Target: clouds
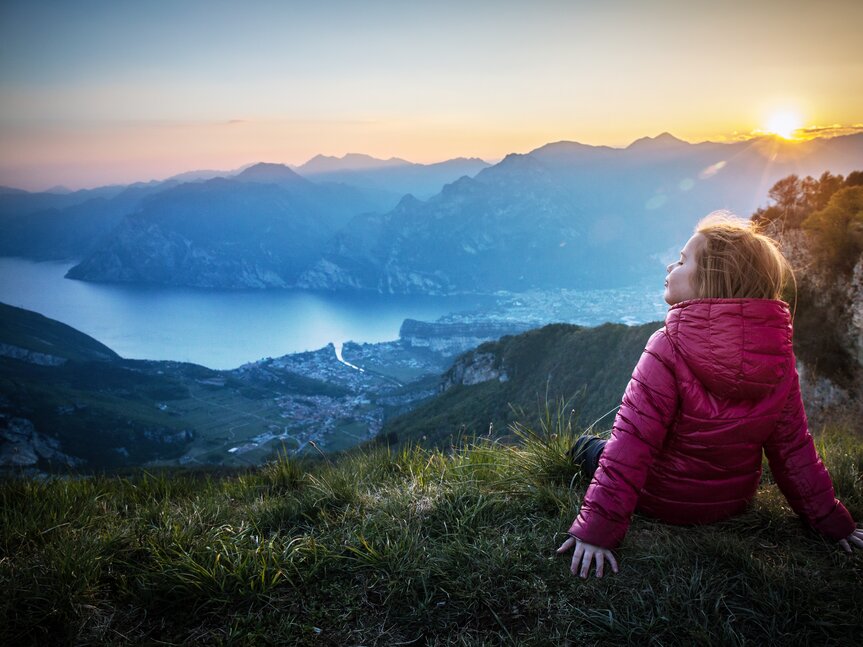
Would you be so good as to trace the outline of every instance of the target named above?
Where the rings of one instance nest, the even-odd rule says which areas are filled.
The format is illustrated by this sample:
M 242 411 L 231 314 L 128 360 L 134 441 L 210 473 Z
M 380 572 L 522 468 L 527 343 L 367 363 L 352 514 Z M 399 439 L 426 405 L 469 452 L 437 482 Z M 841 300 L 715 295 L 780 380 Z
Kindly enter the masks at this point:
M 855 134 L 863 132 L 863 123 L 844 126 L 839 124 L 835 124 L 828 126 L 815 126 L 805 127 L 798 130 L 798 137 L 805 139 L 819 137 L 832 137 Z

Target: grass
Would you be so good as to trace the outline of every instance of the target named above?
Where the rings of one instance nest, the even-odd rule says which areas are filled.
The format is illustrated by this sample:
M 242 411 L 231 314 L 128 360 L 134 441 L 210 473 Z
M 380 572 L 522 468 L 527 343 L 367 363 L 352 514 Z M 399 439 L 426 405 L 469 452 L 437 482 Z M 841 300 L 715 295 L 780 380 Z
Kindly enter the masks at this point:
M 369 448 L 317 460 L 282 457 L 257 470 L 216 476 L 205 473 L 142 473 L 132 478 L 57 479 L 45 482 L 16 480 L 0 483 L 0 615 L 0 644 L 408 644 L 856 644 L 863 632 L 863 550 L 849 557 L 800 525 L 767 474 L 753 506 L 743 515 L 711 526 L 680 528 L 637 516 L 620 551 L 620 574 L 583 581 L 568 574 L 568 559 L 554 556 L 587 486 L 565 456 L 576 434 L 567 415 L 548 411 L 536 429 L 516 427 L 517 443 L 507 444 L 479 437 L 446 450 Z M 836 480 L 837 492 L 857 519 L 863 518 L 863 442 L 852 427 L 837 425 L 819 433 L 818 448 Z

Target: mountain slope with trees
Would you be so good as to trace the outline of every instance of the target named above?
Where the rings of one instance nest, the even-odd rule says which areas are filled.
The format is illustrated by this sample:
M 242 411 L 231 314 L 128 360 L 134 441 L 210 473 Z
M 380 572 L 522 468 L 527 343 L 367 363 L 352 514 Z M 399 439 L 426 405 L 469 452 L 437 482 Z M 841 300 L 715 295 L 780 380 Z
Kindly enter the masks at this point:
M 647 279 L 662 281 L 666 256 L 688 238 L 694 219 L 722 207 L 743 214 L 751 213 L 764 199 L 771 184 L 796 169 L 816 173 L 827 167 L 839 173 L 853 170 L 863 156 L 863 134 L 793 144 L 773 137 L 729 144 L 712 143 L 688 144 L 666 133 L 655 138 L 643 138 L 624 150 L 562 141 L 549 144 L 524 155 L 513 154 L 472 178 L 461 178 L 427 201 L 404 199 L 391 213 L 358 216 L 325 247 L 322 258 L 300 276 L 299 287 L 323 289 L 361 289 L 387 293 L 492 293 L 498 290 L 619 287 Z
M 417 443 L 444 448 L 459 438 L 487 434 L 497 438 L 511 434 L 509 427 L 515 421 L 535 426 L 553 410 L 563 407 L 572 424 L 583 428 L 596 423 L 596 431 L 610 428 L 620 399 L 649 336 L 661 326 L 661 321 L 632 327 L 615 323 L 592 328 L 563 324 L 555 324 L 484 344 L 458 358 L 441 380 L 440 394 L 411 411 L 386 422 L 378 441 L 393 444 Z
M 258 164 L 229 179 L 219 178 L 200 183 L 187 183 L 162 192 L 143 202 L 139 211 L 129 216 L 98 249 L 69 271 L 68 277 L 87 280 L 228 288 L 266 287 L 284 287 L 292 285 L 301 271 L 318 256 L 324 243 L 353 216 L 365 210 L 373 210 L 378 206 L 358 189 L 338 184 L 316 184 L 304 179 L 283 165 Z

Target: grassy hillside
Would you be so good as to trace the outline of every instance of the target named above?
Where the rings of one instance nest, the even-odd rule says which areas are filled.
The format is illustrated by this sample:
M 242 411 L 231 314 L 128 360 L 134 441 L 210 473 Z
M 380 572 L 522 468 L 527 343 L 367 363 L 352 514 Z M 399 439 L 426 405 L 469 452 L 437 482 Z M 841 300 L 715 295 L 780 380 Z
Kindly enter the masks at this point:
M 495 369 L 506 373 L 506 382 L 495 379 L 472 385 L 458 384 L 412 411 L 387 422 L 381 437 L 398 443 L 418 441 L 444 447 L 459 435 L 484 434 L 493 425 L 493 437 L 506 433 L 509 424 L 516 420 L 535 423 L 547 401 L 563 401 L 581 426 L 586 427 L 619 405 L 625 387 L 650 335 L 662 326 L 661 321 L 632 327 L 619 324 L 607 324 L 593 328 L 562 324 L 555 324 L 484 344 L 457 360 L 464 364 L 471 364 L 477 356 L 492 354 Z M 597 424 L 599 428 L 611 428 L 613 412 Z
M 109 348 L 91 337 L 69 326 L 31 311 L 0 303 L 0 343 L 12 345 L 19 348 L 60 358 L 85 361 L 97 361 L 116 360 L 120 357 Z
M 30 311 L 0 304 L 0 434 L 17 421 L 28 421 L 39 437 L 30 438 L 23 449 L 10 449 L 7 437 L 0 437 L 0 450 L 6 445 L 7 455 L 44 445 L 45 437 L 58 442 L 63 455 L 39 453 L 38 462 L 25 465 L 29 469 L 65 473 L 72 467 L 87 472 L 139 466 L 149 461 L 175 460 L 188 452 L 194 462 L 232 466 L 245 465 L 271 455 L 272 448 L 235 456 L 226 450 L 274 428 L 282 429 L 286 422 L 274 398 L 287 394 L 341 397 L 348 392 L 341 387 L 286 372 L 275 381 L 245 377 L 180 362 L 125 360 L 94 339 L 66 325 Z M 18 470 L 20 464 L 0 468 Z
M 5 644 L 442 644 L 856 644 L 863 632 L 863 550 L 848 556 L 801 526 L 767 475 L 752 507 L 742 516 L 710 526 L 679 528 L 637 516 L 619 552 L 620 574 L 582 581 L 568 574 L 568 560 L 553 556 L 583 497 L 585 485 L 564 456 L 574 437 L 563 410 L 512 446 L 482 440 L 449 452 L 414 448 L 355 451 L 332 460 L 301 464 L 285 458 L 252 472 L 219 478 L 192 474 L 0 483 L 0 643 Z M 849 430 L 833 427 L 820 434 L 817 444 L 841 497 L 858 520 L 863 518 L 863 441 Z

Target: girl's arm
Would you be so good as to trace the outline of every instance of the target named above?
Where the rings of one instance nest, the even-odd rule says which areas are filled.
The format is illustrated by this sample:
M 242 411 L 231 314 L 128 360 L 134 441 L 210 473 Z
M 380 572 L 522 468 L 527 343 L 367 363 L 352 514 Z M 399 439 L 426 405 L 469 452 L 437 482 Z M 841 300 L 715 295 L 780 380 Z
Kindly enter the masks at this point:
M 674 351 L 664 331 L 660 330 L 650 338 L 627 387 L 615 421 L 611 439 L 607 443 L 600 459 L 599 467 L 587 491 L 578 515 L 568 533 L 590 548 L 610 550 L 616 547 L 624 537 L 651 464 L 660 449 L 678 408 L 677 384 L 673 369 Z M 559 554 L 571 547 L 574 543 L 560 547 Z
M 830 476 L 816 452 L 812 437 L 809 432 L 799 386 L 799 378 L 792 358 L 792 375 L 793 383 L 780 421 L 764 447 L 774 479 L 794 511 L 819 533 L 835 541 L 851 539 L 855 529 L 854 521 L 844 506 L 836 498 Z

